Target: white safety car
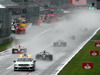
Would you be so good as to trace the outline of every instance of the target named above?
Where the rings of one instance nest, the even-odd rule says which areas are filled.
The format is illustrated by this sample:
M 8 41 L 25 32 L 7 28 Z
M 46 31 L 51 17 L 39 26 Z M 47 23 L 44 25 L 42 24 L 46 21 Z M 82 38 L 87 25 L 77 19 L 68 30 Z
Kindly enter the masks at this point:
M 22 70 L 26 70 L 35 71 L 36 62 L 33 58 L 32 59 L 30 55 L 29 55 L 23 54 L 25 55 L 20 55 L 20 57 L 15 61 L 14 62 L 14 71 Z

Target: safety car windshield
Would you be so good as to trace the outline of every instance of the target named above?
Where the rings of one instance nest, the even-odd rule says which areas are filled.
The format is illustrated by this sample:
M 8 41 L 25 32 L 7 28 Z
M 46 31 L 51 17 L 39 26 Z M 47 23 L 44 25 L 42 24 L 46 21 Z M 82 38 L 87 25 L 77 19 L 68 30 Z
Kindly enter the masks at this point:
M 33 60 L 30 58 L 18 58 L 18 60 L 16 61 L 21 62 L 31 62 Z

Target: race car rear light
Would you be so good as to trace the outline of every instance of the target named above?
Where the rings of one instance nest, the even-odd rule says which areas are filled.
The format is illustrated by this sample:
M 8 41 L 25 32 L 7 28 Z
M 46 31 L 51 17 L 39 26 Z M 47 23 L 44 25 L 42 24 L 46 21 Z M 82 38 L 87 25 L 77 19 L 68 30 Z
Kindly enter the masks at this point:
M 24 51 L 16 51 L 16 53 L 22 53 Z

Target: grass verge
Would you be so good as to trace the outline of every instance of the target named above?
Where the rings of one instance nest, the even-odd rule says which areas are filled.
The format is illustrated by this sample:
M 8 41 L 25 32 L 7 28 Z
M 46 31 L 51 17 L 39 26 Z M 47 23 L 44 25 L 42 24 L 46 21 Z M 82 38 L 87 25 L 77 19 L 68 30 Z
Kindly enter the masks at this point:
M 15 39 L 14 39 L 10 41 L 2 44 L 0 44 L 0 52 L 5 50 L 11 47 L 15 46 L 19 44 L 19 40 Z
M 73 57 L 69 63 L 62 69 L 58 75 L 99 75 L 100 73 L 100 55 L 96 56 L 90 56 L 89 53 L 90 50 L 100 50 L 100 47 L 95 47 L 94 44 L 95 40 L 96 42 L 100 42 L 99 39 L 100 41 L 100 29 L 95 36 L 85 45 L 84 46 L 75 56 L 76 57 Z M 82 63 L 84 62 L 93 62 L 94 64 L 94 68 L 89 70 L 83 69 L 82 68 Z
M 12 41 L 9 42 L 1 44 L 0 45 L 0 52 L 6 50 L 12 43 Z

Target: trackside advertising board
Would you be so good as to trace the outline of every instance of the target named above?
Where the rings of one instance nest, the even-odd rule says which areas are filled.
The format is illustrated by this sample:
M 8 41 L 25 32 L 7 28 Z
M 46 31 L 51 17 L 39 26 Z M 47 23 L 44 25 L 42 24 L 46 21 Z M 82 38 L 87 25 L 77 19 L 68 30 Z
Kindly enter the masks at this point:
M 99 55 L 99 51 L 97 50 L 90 50 L 90 56 L 95 56 Z
M 100 47 L 100 42 L 96 42 L 95 41 L 94 46 L 99 47 Z
M 92 65 L 95 63 L 89 62 L 86 62 L 82 63 L 82 69 L 93 69 L 94 66 Z
M 70 3 L 74 5 L 86 5 L 87 4 L 87 0 L 70 0 Z

